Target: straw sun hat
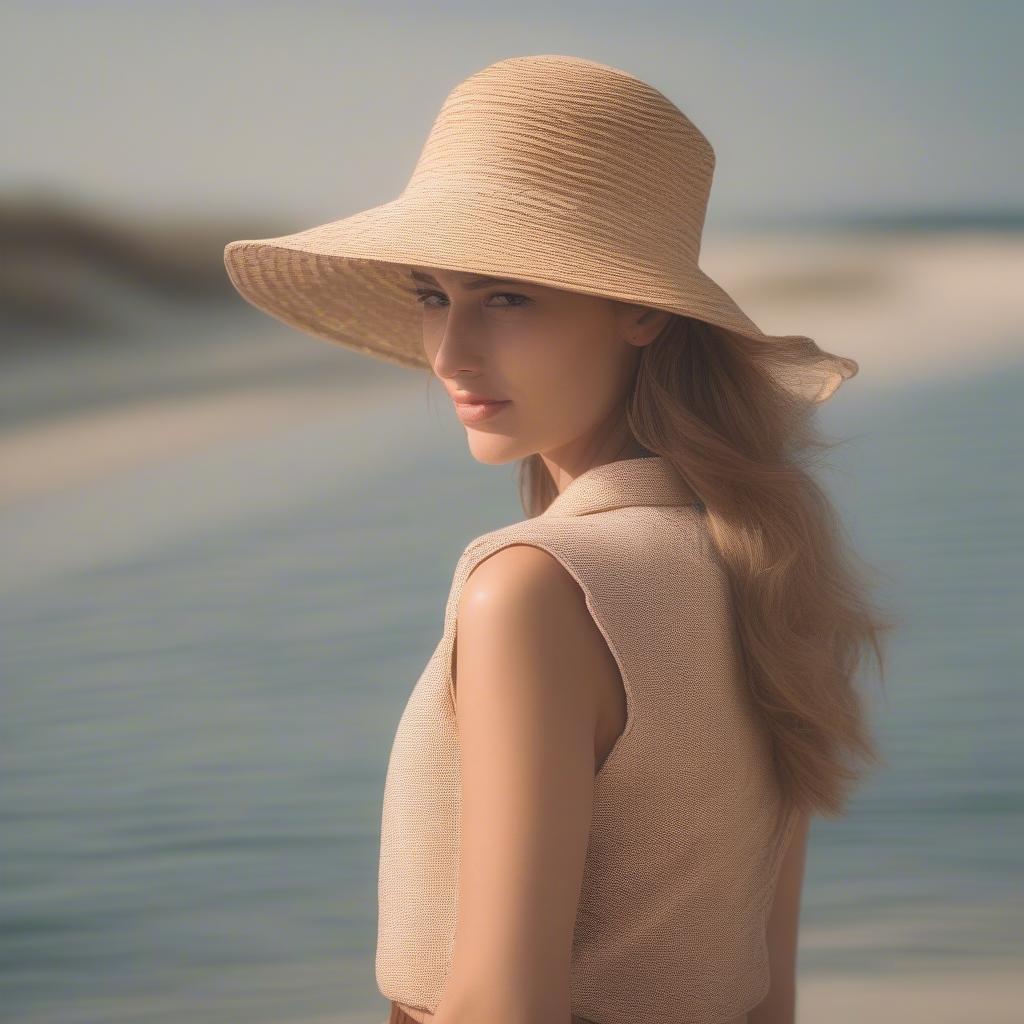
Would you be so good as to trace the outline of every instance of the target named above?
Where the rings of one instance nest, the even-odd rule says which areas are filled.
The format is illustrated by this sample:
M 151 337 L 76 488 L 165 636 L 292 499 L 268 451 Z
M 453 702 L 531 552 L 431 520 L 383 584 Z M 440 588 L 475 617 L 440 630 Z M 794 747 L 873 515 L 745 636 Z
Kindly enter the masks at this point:
M 559 55 L 534 55 L 502 59 L 469 76 L 450 92 L 432 126 L 409 181 L 398 197 L 348 217 L 279 237 L 233 241 L 224 248 L 224 260 L 231 282 L 249 303 L 286 324 L 376 358 L 414 368 L 431 369 L 423 351 L 422 316 L 408 268 L 413 265 L 506 278 L 615 299 L 685 315 L 766 344 L 784 344 L 800 357 L 777 372 L 787 391 L 802 401 L 822 402 L 859 369 L 855 361 L 823 351 L 809 337 L 764 334 L 728 294 L 697 265 L 715 158 L 711 144 L 689 119 L 658 90 L 626 72 L 588 59 Z

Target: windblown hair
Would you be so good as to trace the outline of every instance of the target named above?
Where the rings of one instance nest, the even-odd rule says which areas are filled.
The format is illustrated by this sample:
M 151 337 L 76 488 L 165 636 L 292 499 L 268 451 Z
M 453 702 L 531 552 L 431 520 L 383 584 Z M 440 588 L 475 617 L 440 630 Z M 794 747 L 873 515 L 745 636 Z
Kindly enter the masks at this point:
M 865 705 L 854 679 L 866 653 L 873 650 L 881 679 L 885 670 L 882 637 L 900 622 L 875 607 L 867 595 L 870 570 L 851 550 L 836 512 L 810 471 L 814 456 L 835 446 L 817 431 L 810 404 L 797 402 L 780 381 L 805 369 L 799 344 L 757 342 L 688 317 L 674 316 L 656 340 L 641 349 L 636 376 L 623 411 L 632 434 L 644 448 L 669 459 L 703 504 L 711 540 L 729 577 L 742 660 L 751 699 L 767 728 L 782 788 L 786 797 L 811 813 L 840 818 L 852 789 L 867 769 L 885 761 L 869 729 Z M 520 495 L 527 516 L 541 513 L 558 492 L 539 454 L 520 460 L 517 472 Z

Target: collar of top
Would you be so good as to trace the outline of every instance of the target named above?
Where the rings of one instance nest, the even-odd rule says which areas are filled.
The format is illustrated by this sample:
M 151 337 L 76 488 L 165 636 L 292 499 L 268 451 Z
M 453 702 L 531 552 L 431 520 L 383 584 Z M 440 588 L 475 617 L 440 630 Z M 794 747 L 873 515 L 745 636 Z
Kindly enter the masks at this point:
M 657 455 L 618 460 L 592 467 L 576 477 L 555 497 L 542 514 L 547 515 L 580 515 L 628 506 L 653 506 L 699 504 L 699 499 L 667 458 Z

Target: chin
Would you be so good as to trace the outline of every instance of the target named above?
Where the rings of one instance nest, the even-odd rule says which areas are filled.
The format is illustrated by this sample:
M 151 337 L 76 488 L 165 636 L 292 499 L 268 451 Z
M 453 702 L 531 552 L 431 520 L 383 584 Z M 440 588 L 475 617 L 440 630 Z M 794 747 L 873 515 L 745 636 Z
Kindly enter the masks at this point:
M 488 465 L 503 465 L 523 458 L 532 453 L 527 447 L 506 436 L 485 433 L 480 431 L 467 430 L 467 437 L 470 453 L 476 461 Z

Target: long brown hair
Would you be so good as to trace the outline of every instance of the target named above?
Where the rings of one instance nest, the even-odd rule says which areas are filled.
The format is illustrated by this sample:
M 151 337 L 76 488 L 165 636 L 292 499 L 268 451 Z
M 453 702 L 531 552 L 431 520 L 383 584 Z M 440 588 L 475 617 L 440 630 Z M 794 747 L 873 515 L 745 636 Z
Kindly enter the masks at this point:
M 710 538 L 728 575 L 748 691 L 768 730 L 781 784 L 787 797 L 806 809 L 832 818 L 844 814 L 850 791 L 867 769 L 885 761 L 869 729 L 865 704 L 854 679 L 867 651 L 873 651 L 881 680 L 885 672 L 882 639 L 900 620 L 879 610 L 868 597 L 869 584 L 876 573 L 853 553 L 836 511 L 811 472 L 814 457 L 836 445 L 822 436 L 812 414 L 815 406 L 796 400 L 782 382 L 808 372 L 805 350 L 798 345 L 757 342 L 688 317 L 674 316 L 655 341 L 641 349 L 635 380 L 623 410 L 630 432 L 643 447 L 670 460 L 703 504 Z M 539 454 L 520 460 L 517 473 L 523 509 L 530 517 L 544 510 L 556 494 L 555 485 Z

